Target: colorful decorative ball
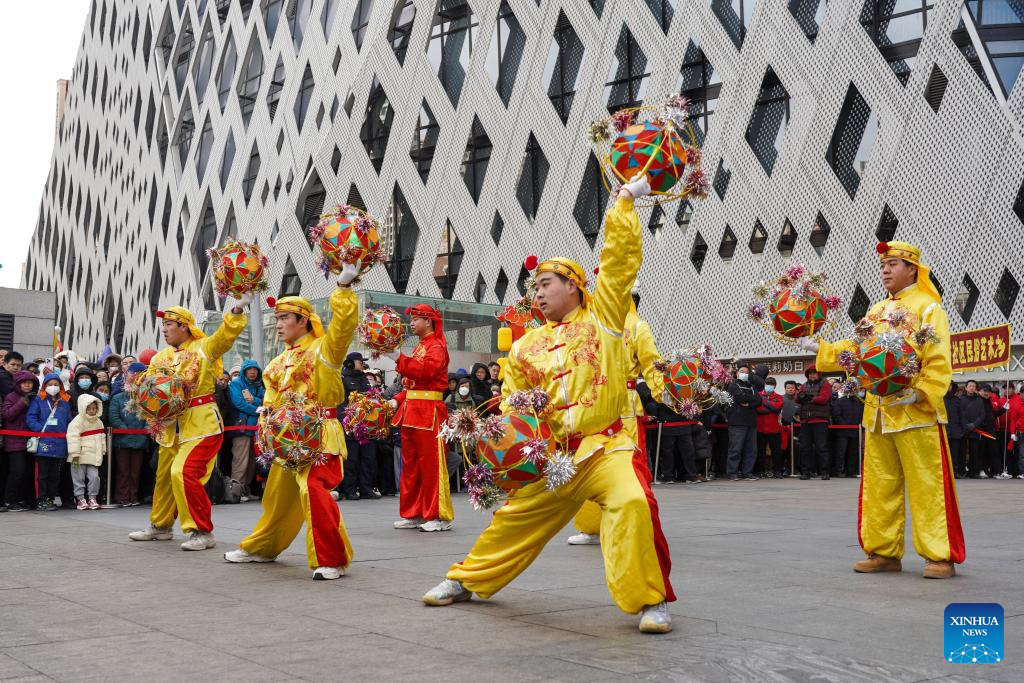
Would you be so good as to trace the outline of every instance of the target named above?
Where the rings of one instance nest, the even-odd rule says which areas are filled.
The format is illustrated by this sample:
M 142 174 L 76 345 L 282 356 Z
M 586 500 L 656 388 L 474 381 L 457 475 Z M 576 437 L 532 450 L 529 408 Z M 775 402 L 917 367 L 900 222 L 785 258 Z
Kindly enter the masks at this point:
M 694 382 L 699 379 L 710 381 L 709 377 L 703 372 L 700 360 L 696 357 L 689 357 L 674 361 L 667 366 L 664 371 L 665 388 L 676 403 L 686 400 L 694 401 L 701 397 L 696 396 L 693 387 Z
M 365 273 L 376 263 L 381 260 L 381 240 L 376 222 L 371 217 L 357 209 L 346 207 L 340 207 L 336 212 L 325 214 L 313 235 L 316 239 L 321 251 L 321 268 L 332 273 L 340 273 L 344 264 L 361 261 L 361 272 Z
M 263 413 L 258 421 L 257 447 L 263 459 L 271 459 L 279 465 L 288 469 L 299 469 L 319 461 L 323 457 L 322 448 L 322 438 L 323 410 L 319 404 L 299 394 L 289 392 L 283 396 L 276 406 Z
M 543 466 L 530 459 L 523 449 L 531 442 L 546 441 L 546 455 L 552 455 L 555 449 L 550 430 L 546 423 L 536 417 L 528 415 L 506 414 L 500 418 L 504 426 L 504 436 L 496 442 L 486 438 L 478 441 L 477 450 L 481 463 L 492 471 L 495 484 L 504 491 L 511 491 L 519 489 L 544 477 Z M 547 457 L 536 459 L 543 462 Z
M 610 160 L 617 176 L 625 183 L 646 167 L 646 171 L 652 192 L 667 192 L 685 175 L 687 159 L 686 144 L 675 129 L 665 128 L 653 122 L 631 124 L 613 141 Z
M 219 295 L 223 297 L 231 296 L 237 298 L 250 292 L 267 290 L 265 271 L 268 261 L 257 244 L 229 240 L 225 245 L 218 249 L 211 249 L 210 253 L 213 270 L 214 287 Z
M 403 324 L 400 315 L 392 308 L 386 306 L 375 309 L 367 309 L 358 327 L 358 331 L 363 344 L 377 353 L 390 353 L 400 346 L 404 339 Z
M 189 400 L 186 384 L 177 374 L 163 370 L 154 370 L 146 373 L 130 390 L 134 408 L 141 418 L 147 422 L 159 426 L 167 423 L 174 419 L 187 408 Z
M 389 438 L 394 411 L 390 404 L 383 396 L 379 389 L 373 389 L 368 393 L 352 392 L 349 396 L 349 403 L 344 412 L 342 422 L 346 433 L 362 443 L 367 443 L 372 440 Z
M 902 366 L 916 361 L 916 353 L 912 347 L 904 341 L 898 351 L 888 350 L 871 340 L 861 345 L 856 374 L 856 378 L 863 389 L 872 394 L 883 397 L 890 396 L 903 392 L 912 382 L 912 378 L 897 374 L 897 370 Z
M 794 338 L 808 337 L 819 331 L 826 323 L 827 308 L 824 298 L 819 292 L 811 290 L 803 297 L 794 296 L 791 289 L 782 290 L 770 304 L 768 310 L 768 316 L 774 329 L 785 337 Z

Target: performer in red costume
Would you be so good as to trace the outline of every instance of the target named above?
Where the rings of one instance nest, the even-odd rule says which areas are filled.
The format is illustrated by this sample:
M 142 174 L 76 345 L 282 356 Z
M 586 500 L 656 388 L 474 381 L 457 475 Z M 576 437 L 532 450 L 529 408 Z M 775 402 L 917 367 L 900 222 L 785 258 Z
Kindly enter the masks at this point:
M 411 316 L 410 330 L 421 340 L 409 357 L 399 352 L 391 355 L 403 380 L 404 390 L 395 397 L 397 408 L 392 425 L 401 429 L 402 469 L 400 487 L 400 512 L 402 519 L 394 523 L 396 529 L 418 528 L 426 533 L 451 529 L 453 517 L 446 462 L 446 445 L 438 436 L 439 429 L 447 418 L 447 410 L 442 395 L 448 384 L 447 372 L 449 358 L 440 312 L 427 304 L 418 304 L 405 312 Z

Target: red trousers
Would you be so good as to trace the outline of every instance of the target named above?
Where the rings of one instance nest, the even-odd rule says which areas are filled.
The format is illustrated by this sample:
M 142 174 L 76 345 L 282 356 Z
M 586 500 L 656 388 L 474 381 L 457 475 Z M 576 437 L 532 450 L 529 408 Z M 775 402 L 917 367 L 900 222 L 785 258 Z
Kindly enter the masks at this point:
M 223 434 L 217 434 L 183 443 L 176 442 L 172 447 L 160 446 L 150 521 L 155 527 L 168 528 L 173 526 L 175 517 L 179 517 L 182 530 L 186 534 L 194 531 L 211 532 L 213 528 L 211 517 L 211 504 L 204 487 L 212 473 L 217 455 L 223 439 Z
M 445 444 L 439 440 L 436 429 L 422 429 L 401 427 L 402 469 L 400 487 L 400 516 L 406 519 L 452 520 L 453 516 L 448 479 Z

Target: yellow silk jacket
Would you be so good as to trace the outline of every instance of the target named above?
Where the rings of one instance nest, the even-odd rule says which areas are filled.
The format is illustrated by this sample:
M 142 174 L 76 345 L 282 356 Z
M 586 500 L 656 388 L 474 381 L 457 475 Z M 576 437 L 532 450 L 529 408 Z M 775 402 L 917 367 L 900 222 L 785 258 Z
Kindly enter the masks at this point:
M 358 320 L 358 305 L 356 296 L 350 288 L 336 287 L 330 298 L 331 318 L 323 337 L 317 338 L 310 332 L 272 360 L 263 373 L 265 392 L 263 404 L 269 407 L 275 406 L 281 393 L 288 391 L 299 393 L 314 399 L 324 408 L 335 408 L 344 402 L 344 389 L 341 377 L 341 366 L 352 340 Z M 322 430 L 323 452 L 346 456 L 343 429 L 338 419 L 326 419 Z
M 232 346 L 247 324 L 247 316 L 226 311 L 221 324 L 212 335 L 198 339 L 191 338 L 179 347 L 167 347 L 158 352 L 150 362 L 150 369 L 161 368 L 171 370 L 193 385 L 191 399 L 213 395 L 215 391 L 215 381 L 221 370 L 220 359 Z M 160 446 L 171 447 L 177 437 L 179 444 L 223 433 L 223 421 L 215 400 L 187 408 L 158 435 L 157 441 Z
M 631 310 L 627 315 L 624 328 L 624 338 L 627 348 L 628 380 L 636 381 L 642 378 L 648 386 L 654 399 L 660 402 L 664 389 L 664 375 L 654 368 L 654 362 L 660 359 L 651 328 L 648 323 Z M 627 399 L 627 407 L 623 414 L 623 419 L 643 416 L 645 412 L 636 390 L 628 390 Z
M 571 438 L 582 438 L 574 459 L 579 462 L 600 451 L 634 450 L 634 443 L 620 433 L 611 438 L 604 432 L 625 413 L 627 402 L 627 347 L 623 340 L 623 330 L 631 302 L 630 291 L 642 261 L 640 224 L 631 199 L 619 199 L 606 215 L 605 238 L 594 296 L 588 307 L 577 307 L 560 322 L 550 322 L 529 331 L 514 344 L 509 354 L 502 391 L 505 399 L 513 392 L 538 387 L 547 392 L 555 409 L 547 420 L 556 441 L 564 448 Z M 509 406 L 503 402 L 502 411 L 510 412 Z
M 949 321 L 940 303 L 924 293 L 915 284 L 873 305 L 866 317 L 873 322 L 884 320 L 895 309 L 900 307 L 910 312 L 910 322 L 916 330 L 923 324 L 932 325 L 939 342 L 919 345 L 912 339 L 907 342 L 916 351 L 921 367 L 913 386 L 917 394 L 917 402 L 912 404 L 883 406 L 880 398 L 869 393 L 865 397 L 863 424 L 866 429 L 876 430 L 879 425 L 882 433 L 890 433 L 947 422 L 944 400 L 952 376 Z M 839 353 L 845 350 L 857 350 L 853 341 L 845 340 L 836 343 L 820 342 L 816 362 L 818 371 L 841 371 L 837 361 Z M 886 327 L 883 322 L 876 330 L 884 331 Z

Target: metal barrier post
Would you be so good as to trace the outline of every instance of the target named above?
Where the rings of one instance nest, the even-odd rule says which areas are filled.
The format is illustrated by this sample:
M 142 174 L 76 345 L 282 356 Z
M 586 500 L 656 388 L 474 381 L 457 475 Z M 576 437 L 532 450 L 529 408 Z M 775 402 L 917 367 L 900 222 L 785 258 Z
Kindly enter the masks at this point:
M 655 462 L 654 464 L 653 483 L 658 485 L 658 471 L 660 460 L 660 451 L 662 435 L 663 423 L 659 421 L 658 428 Z
M 106 502 L 100 506 L 102 510 L 122 507 L 112 502 L 111 497 L 112 488 L 111 483 L 114 476 L 114 458 L 112 446 L 112 433 L 110 428 L 107 428 L 105 434 L 108 458 L 108 463 L 106 487 Z
M 793 424 L 789 424 L 790 436 L 790 477 L 798 477 L 795 466 L 795 437 Z

